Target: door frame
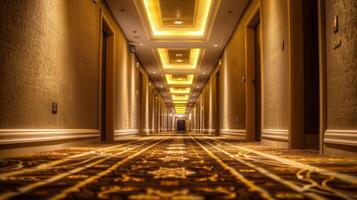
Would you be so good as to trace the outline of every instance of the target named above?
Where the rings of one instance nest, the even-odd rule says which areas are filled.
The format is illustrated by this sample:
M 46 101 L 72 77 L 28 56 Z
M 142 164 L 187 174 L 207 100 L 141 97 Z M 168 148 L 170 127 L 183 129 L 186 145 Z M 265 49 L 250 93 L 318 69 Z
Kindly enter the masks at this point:
M 221 90 L 220 85 L 221 87 L 220 81 L 221 79 L 220 74 L 221 76 L 220 69 L 220 65 L 222 64 L 218 64 L 218 66 L 214 72 L 215 84 L 215 95 L 216 95 L 214 100 L 215 102 L 215 134 L 216 136 L 220 136 L 221 134 L 220 130 L 221 124 L 221 119 L 220 115 L 221 111 L 220 104 L 221 100 L 220 93 Z M 220 60 L 219 63 L 221 63 Z
M 245 72 L 246 76 L 245 80 L 246 80 L 245 84 L 246 96 L 246 126 L 247 134 L 246 139 L 249 141 L 256 141 L 256 122 L 255 118 L 256 112 L 256 105 L 255 86 L 252 81 L 255 77 L 255 58 L 256 60 L 255 53 L 255 37 L 256 39 L 255 30 L 255 26 L 260 22 L 261 24 L 261 7 L 260 2 L 253 8 L 253 12 L 251 14 L 248 18 L 248 22 L 245 25 Z M 262 99 L 263 81 L 263 66 L 261 63 L 261 71 L 260 75 L 261 85 L 261 99 Z M 261 112 L 261 128 L 263 121 L 263 113 Z M 262 31 L 260 31 L 260 40 L 262 41 Z M 262 110 L 263 101 L 261 100 L 261 110 Z M 262 51 L 262 42 L 260 44 L 260 48 Z M 262 60 L 262 52 L 259 59 Z
M 303 46 L 303 37 L 302 32 L 303 22 L 302 1 L 288 0 L 288 17 L 289 19 L 288 28 L 289 60 L 289 118 L 290 123 L 289 132 L 289 148 L 305 148 L 304 121 L 304 104 L 300 102 L 304 102 L 304 80 L 303 61 L 303 55 L 304 51 Z M 319 150 L 320 154 L 323 154 L 323 136 L 326 129 L 326 68 L 325 25 L 325 8 L 324 10 L 325 0 L 317 0 L 318 6 L 318 31 L 319 77 L 319 105 Z
M 101 138 L 106 141 L 110 141 L 114 140 L 114 115 L 113 111 L 114 107 L 114 96 L 115 62 L 115 33 L 112 22 L 109 20 L 110 18 L 107 13 L 100 9 L 100 20 L 99 27 L 100 31 L 99 36 L 100 36 L 99 45 L 99 89 L 99 130 L 102 131 L 103 124 L 102 123 L 102 70 L 103 66 L 102 65 L 102 39 L 104 30 L 107 34 L 106 57 L 106 91 L 105 102 L 106 100 L 105 107 L 105 128 L 106 126 L 105 133 L 101 133 Z
M 288 0 L 288 47 L 289 45 L 288 53 L 289 71 L 288 75 L 289 85 L 288 89 L 289 119 L 289 126 L 288 145 L 290 149 L 295 149 L 304 148 L 304 142 L 305 138 L 304 133 L 304 68 L 301 66 L 304 66 L 304 62 L 303 29 L 302 31 L 303 23 L 303 1 Z
M 319 150 L 320 154 L 324 154 L 324 134 L 327 129 L 327 98 L 326 93 L 327 95 L 326 72 L 326 41 L 325 8 L 325 0 L 318 0 L 318 39 L 319 45 L 318 43 L 319 49 L 319 79 L 320 77 L 319 84 L 319 90 L 320 105 L 319 109 L 320 125 L 320 130 L 319 134 L 320 139 Z

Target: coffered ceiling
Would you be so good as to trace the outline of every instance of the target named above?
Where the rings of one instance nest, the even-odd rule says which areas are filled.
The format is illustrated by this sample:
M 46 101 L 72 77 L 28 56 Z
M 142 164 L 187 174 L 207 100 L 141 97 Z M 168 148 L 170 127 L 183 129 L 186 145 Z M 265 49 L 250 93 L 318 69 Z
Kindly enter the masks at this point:
M 214 68 L 240 17 L 249 0 L 106 0 L 108 6 L 111 10 L 124 32 L 126 36 L 132 43 L 136 45 L 136 54 L 146 69 L 151 79 L 169 107 L 177 114 L 185 114 L 189 113 L 211 72 Z

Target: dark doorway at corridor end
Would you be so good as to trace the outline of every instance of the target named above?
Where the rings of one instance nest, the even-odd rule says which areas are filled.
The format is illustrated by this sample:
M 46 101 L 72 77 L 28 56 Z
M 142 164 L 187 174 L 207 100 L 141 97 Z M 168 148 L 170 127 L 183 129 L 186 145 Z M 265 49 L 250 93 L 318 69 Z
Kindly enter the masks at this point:
M 186 130 L 186 124 L 185 126 L 186 121 L 184 120 L 177 120 L 177 131 L 180 132 L 185 132 Z

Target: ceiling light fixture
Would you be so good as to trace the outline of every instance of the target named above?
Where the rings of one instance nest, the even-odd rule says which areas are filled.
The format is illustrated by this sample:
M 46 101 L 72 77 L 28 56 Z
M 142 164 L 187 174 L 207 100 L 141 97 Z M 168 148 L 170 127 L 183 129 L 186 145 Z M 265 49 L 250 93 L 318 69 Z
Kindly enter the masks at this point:
M 171 85 L 188 85 L 192 84 L 194 77 L 194 75 L 193 74 L 189 74 L 185 77 L 187 78 L 178 77 L 176 78 L 171 74 L 166 74 L 165 76 L 168 84 Z M 181 78 L 181 80 L 179 79 Z
M 189 98 L 189 96 L 187 95 L 172 95 L 172 99 L 175 101 L 179 100 L 183 100 L 187 101 Z
M 212 46 L 217 47 L 218 47 L 218 44 L 215 44 Z
M 212 6 L 213 2 L 212 0 L 198 1 L 196 17 L 195 18 L 195 26 L 183 29 L 181 27 L 169 28 L 162 26 L 162 14 L 160 8 L 160 0 L 135 0 L 142 5 L 151 29 L 151 34 L 155 37 L 174 37 L 172 36 L 179 37 L 188 37 L 197 36 L 202 37 L 206 33 L 206 29 L 210 11 Z M 172 22 L 178 25 L 183 23 L 183 21 L 178 19 Z
M 175 20 L 174 23 L 175 25 L 179 25 L 183 24 L 183 21 L 181 20 Z
M 170 88 L 170 92 L 173 94 L 189 94 L 190 92 L 190 88 Z
M 170 60 L 169 49 L 165 48 L 158 48 L 157 51 L 156 51 L 158 55 L 161 62 L 162 67 L 165 69 L 196 69 L 198 64 L 199 58 L 201 54 L 201 49 L 197 48 L 189 49 L 189 58 L 188 63 L 183 64 L 181 63 L 171 63 Z M 177 53 L 174 55 L 179 55 L 181 54 L 183 58 L 183 54 L 181 53 Z M 178 59 L 182 62 L 184 60 L 180 59 Z M 177 60 L 175 60 L 178 62 L 181 62 Z
M 178 101 L 173 101 L 173 104 L 187 104 L 187 100 L 176 100 Z

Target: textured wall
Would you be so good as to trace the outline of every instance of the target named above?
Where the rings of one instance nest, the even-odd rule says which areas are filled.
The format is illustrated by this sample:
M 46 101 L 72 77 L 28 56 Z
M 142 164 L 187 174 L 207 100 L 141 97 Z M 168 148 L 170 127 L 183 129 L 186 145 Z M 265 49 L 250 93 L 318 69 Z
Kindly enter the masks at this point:
M 288 50 L 288 17 L 287 0 L 262 0 L 262 40 L 263 46 L 262 53 L 263 58 L 262 62 L 263 70 L 263 113 L 263 129 L 271 128 L 272 129 L 287 129 L 289 125 L 288 108 Z M 282 44 L 284 40 L 285 47 L 282 51 Z
M 130 77 L 131 73 L 131 69 L 134 55 L 130 54 L 128 51 L 128 44 L 123 34 L 117 26 L 115 26 L 115 39 L 116 43 L 115 50 L 115 99 L 115 112 L 114 110 L 115 118 L 115 129 L 131 129 L 130 111 L 130 107 L 131 93 L 131 89 L 130 85 L 131 81 Z
M 0 97 L 0 128 L 98 128 L 98 74 L 99 36 L 99 9 L 92 1 L 82 0 L 71 1 L 57 0 L 2 0 L 0 8 Z M 58 101 L 58 114 L 51 114 L 51 101 Z
M 153 100 L 152 85 L 149 78 L 147 74 L 143 73 L 142 72 L 143 76 L 142 91 L 141 97 L 142 95 L 142 102 L 141 121 L 141 129 L 147 134 L 149 133 L 152 128 L 153 114 L 152 116 L 153 109 L 152 98 Z
M 325 0 L 326 18 L 326 51 L 327 91 L 327 129 L 348 129 L 357 130 L 357 49 L 357 1 L 353 0 Z M 335 34 L 332 27 L 333 21 L 333 17 L 338 14 L 339 24 L 339 31 Z M 336 49 L 333 48 L 333 43 L 341 40 L 341 47 Z
M 204 104 L 203 107 L 204 111 L 203 120 L 204 127 L 203 128 L 206 133 L 210 127 L 210 125 L 212 122 L 210 120 L 210 116 L 212 113 L 212 102 L 210 97 L 212 93 L 211 88 L 212 90 L 211 86 L 210 81 L 208 81 L 204 88 L 202 93 L 203 103 Z
M 246 109 L 245 100 L 245 84 L 242 80 L 245 73 L 245 34 L 246 24 L 248 20 L 248 17 L 252 14 L 254 6 L 260 2 L 257 0 L 252 0 L 249 4 L 245 11 L 245 12 L 237 25 L 236 29 L 224 52 L 222 59 L 221 73 L 220 71 L 221 91 L 222 96 L 221 101 L 221 117 L 224 119 L 221 123 L 222 129 L 245 129 L 246 125 L 245 113 Z
M 138 80 L 139 70 L 136 66 L 137 60 L 134 54 L 130 54 L 128 50 L 128 43 L 119 26 L 100 0 L 97 4 L 90 0 L 3 0 L 0 9 L 0 102 L 0 128 L 73 128 L 98 129 L 99 113 L 99 77 L 100 9 L 102 9 L 113 29 L 115 37 L 114 96 L 114 129 L 135 129 L 139 128 L 138 112 L 139 100 L 137 92 L 140 88 Z M 58 114 L 51 114 L 51 101 L 58 101 Z M 147 90 L 149 97 L 153 94 Z M 144 78 L 148 85 L 148 77 Z

